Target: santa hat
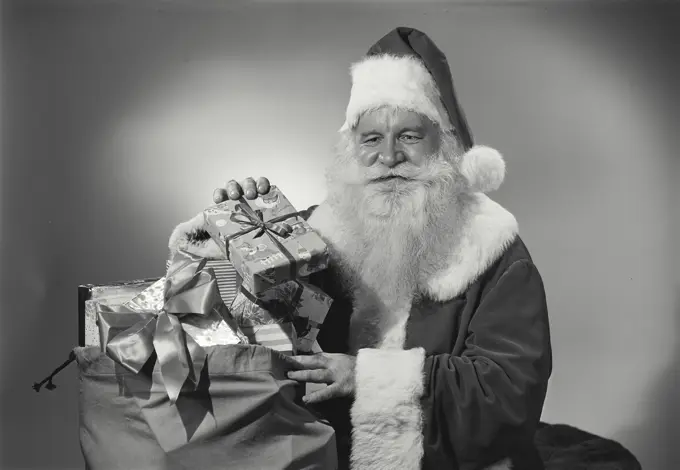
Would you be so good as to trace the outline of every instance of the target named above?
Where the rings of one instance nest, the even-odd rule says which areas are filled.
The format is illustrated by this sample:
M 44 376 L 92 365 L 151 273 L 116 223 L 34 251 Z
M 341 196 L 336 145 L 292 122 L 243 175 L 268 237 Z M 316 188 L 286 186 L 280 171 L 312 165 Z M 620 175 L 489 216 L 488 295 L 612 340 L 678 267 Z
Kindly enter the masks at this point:
M 455 93 L 452 77 L 446 57 L 427 35 L 413 28 L 398 27 L 376 42 L 369 50 L 366 57 L 351 66 L 352 87 L 344 124 L 341 130 L 355 127 L 360 117 L 364 112 L 384 106 L 390 106 L 407 109 L 423 114 L 444 130 L 453 130 L 466 152 L 460 160 L 460 171 L 467 179 L 472 192 L 489 192 L 498 188 L 505 177 L 505 164 L 499 152 L 489 147 L 474 145 L 471 131 Z

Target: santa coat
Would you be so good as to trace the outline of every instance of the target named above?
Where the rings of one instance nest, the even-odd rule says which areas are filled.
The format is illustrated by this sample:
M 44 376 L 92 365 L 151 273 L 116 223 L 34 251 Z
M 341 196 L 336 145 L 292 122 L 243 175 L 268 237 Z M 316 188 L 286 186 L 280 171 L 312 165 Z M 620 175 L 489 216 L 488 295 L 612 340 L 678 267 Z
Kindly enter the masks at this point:
M 428 280 L 424 299 L 399 312 L 390 313 L 398 316 L 397 326 L 376 341 L 382 345 L 358 350 L 355 375 L 355 396 L 350 399 L 333 399 L 314 406 L 336 429 L 341 469 L 351 466 L 351 470 L 492 470 L 509 469 L 530 470 L 543 468 L 533 443 L 533 435 L 539 421 L 552 367 L 551 345 L 545 293 L 540 275 L 519 235 L 516 220 L 508 211 L 482 193 L 475 193 L 469 198 L 458 240 L 451 247 L 448 266 Z M 347 353 L 349 320 L 361 308 L 360 302 L 338 289 L 339 283 L 330 270 L 309 279 L 334 297 L 334 302 L 319 335 L 319 343 L 325 352 Z M 201 215 L 176 227 L 170 240 L 171 251 L 190 246 L 192 252 L 207 257 L 220 256 L 217 247 L 208 240 Z M 310 208 L 309 222 L 331 246 L 341 244 L 345 234 L 328 204 Z
M 384 332 L 384 343 L 376 348 L 359 348 L 356 365 L 356 386 L 354 400 L 335 399 L 317 406 L 336 428 L 341 457 L 350 458 L 352 470 L 416 470 L 543 469 L 532 439 L 540 418 L 552 365 L 549 325 L 545 293 L 541 277 L 518 233 L 517 223 L 512 214 L 482 193 L 475 193 L 470 200 L 459 239 L 451 248 L 448 266 L 428 279 L 425 298 L 400 312 L 391 312 L 402 317 L 392 331 Z M 318 338 L 324 352 L 347 352 L 350 313 L 361 308 L 360 302 L 339 291 L 331 271 L 313 280 L 336 299 Z M 308 222 L 331 244 L 341 244 L 345 233 L 328 205 L 322 204 L 311 215 Z
M 411 110 L 429 118 L 443 130 L 453 130 L 466 154 L 451 159 L 468 185 L 457 185 L 455 227 L 446 266 L 433 274 L 422 273 L 419 300 L 382 312 L 361 285 L 344 301 L 336 301 L 324 325 L 319 343 L 327 352 L 357 351 L 354 399 L 347 404 L 351 412 L 351 423 L 343 427 L 340 415 L 332 418 L 342 445 L 342 431 L 351 431 L 351 465 L 353 470 L 434 469 L 480 470 L 486 468 L 511 468 L 529 470 L 542 467 L 532 442 L 542 409 L 552 365 L 549 326 L 545 295 L 540 276 L 518 234 L 517 222 L 511 214 L 484 194 L 499 187 L 506 169 L 501 155 L 493 148 L 476 146 L 456 95 L 446 57 L 428 36 L 414 28 L 398 27 L 370 47 L 368 54 L 351 68 L 352 88 L 342 131 L 352 130 L 364 112 L 386 106 Z M 326 203 L 314 210 L 309 222 L 339 254 L 351 233 Z M 338 285 L 337 278 L 317 281 L 328 291 Z M 366 344 L 347 344 L 346 338 L 351 320 L 352 341 L 367 339 Z M 364 338 L 378 324 L 377 338 Z

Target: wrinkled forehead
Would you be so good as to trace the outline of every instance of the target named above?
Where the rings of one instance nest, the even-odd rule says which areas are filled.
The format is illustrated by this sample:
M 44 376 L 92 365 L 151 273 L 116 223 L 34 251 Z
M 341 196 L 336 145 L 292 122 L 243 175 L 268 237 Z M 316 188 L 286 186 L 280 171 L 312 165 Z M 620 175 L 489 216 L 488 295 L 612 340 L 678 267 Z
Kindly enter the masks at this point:
M 382 106 L 382 107 L 371 109 L 361 114 L 359 118 L 356 126 L 353 130 L 359 133 L 374 131 L 385 132 L 389 130 L 395 130 L 408 129 L 417 130 L 426 133 L 436 132 L 438 128 L 436 124 L 423 114 L 408 109 L 390 106 Z

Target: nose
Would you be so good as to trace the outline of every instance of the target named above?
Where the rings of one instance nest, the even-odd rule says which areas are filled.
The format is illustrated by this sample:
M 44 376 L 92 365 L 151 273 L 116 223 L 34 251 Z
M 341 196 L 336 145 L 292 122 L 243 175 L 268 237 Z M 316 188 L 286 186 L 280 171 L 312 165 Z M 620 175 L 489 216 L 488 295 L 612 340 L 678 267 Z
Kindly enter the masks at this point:
M 391 139 L 386 139 L 386 142 L 384 143 L 384 147 L 381 151 L 379 157 L 380 163 L 389 168 L 393 168 L 401 163 L 405 160 L 403 152 L 397 148 L 393 140 Z

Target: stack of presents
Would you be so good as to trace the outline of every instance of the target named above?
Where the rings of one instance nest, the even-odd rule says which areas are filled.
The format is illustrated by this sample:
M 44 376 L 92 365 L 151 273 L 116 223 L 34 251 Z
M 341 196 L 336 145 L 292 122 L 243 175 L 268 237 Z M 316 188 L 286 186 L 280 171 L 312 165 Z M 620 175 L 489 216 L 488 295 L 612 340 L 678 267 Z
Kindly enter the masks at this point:
M 80 377 L 80 442 L 88 469 L 111 468 L 305 468 L 334 469 L 337 462 L 333 427 L 300 402 L 305 386 L 286 378 L 292 362 L 288 356 L 321 352 L 316 339 L 333 299 L 309 282 L 309 276 L 328 268 L 328 248 L 276 186 L 267 195 L 254 200 L 229 200 L 204 210 L 204 228 L 220 249 L 221 256 L 209 259 L 200 256 L 188 245 L 171 254 L 163 278 L 79 286 L 80 345 L 75 351 Z

